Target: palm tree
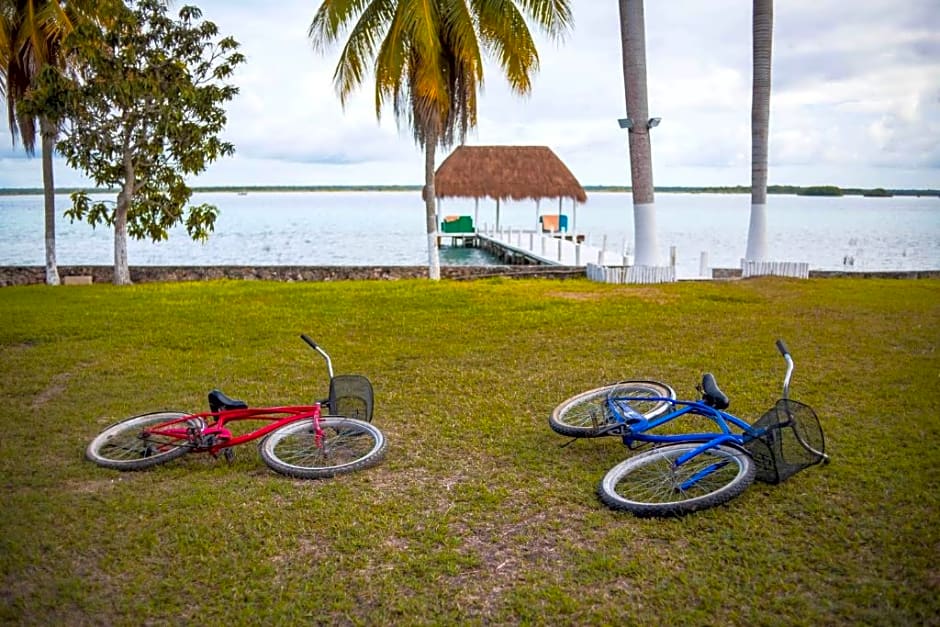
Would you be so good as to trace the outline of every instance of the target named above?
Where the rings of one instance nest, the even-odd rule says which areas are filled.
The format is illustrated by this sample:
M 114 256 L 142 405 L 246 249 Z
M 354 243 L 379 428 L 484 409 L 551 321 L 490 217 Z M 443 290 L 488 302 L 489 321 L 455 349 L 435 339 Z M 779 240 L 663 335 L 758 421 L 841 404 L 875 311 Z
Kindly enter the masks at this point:
M 632 191 L 634 207 L 635 241 L 635 266 L 659 266 L 659 257 L 656 233 L 654 189 L 652 174 L 650 131 L 647 96 L 644 7 L 643 0 L 619 0 L 624 81 L 627 114 L 630 121 L 628 128 Z
M 531 89 L 531 77 L 539 65 L 537 50 L 526 21 L 530 20 L 553 39 L 563 36 L 572 21 L 567 0 L 323 0 L 307 32 L 317 50 L 324 52 L 349 30 L 334 75 L 334 86 L 344 106 L 352 91 L 361 85 L 368 70 L 374 71 L 376 116 L 380 118 L 383 106 L 390 101 L 397 123 L 409 125 L 417 145 L 425 150 L 425 185 L 422 192 L 426 210 L 429 278 L 440 279 L 434 184 L 436 146 L 449 149 L 455 141 L 464 142 L 467 131 L 477 123 L 477 93 L 483 82 L 483 51 L 489 52 L 500 65 L 514 93 L 527 94 Z
M 773 0 L 753 0 L 752 44 L 753 48 L 752 109 L 751 119 L 752 133 L 752 152 L 751 209 L 747 245 L 745 259 L 753 261 L 765 261 L 767 256 L 766 228 L 770 94 L 771 90 L 771 67 L 773 28 Z
M 25 100 L 41 70 L 48 64 L 65 70 L 69 62 L 64 45 L 65 38 L 73 30 L 77 20 L 89 15 L 101 8 L 97 2 L 62 2 L 58 0 L 0 0 L 0 90 L 6 98 L 9 125 L 14 144 L 18 134 L 28 155 L 32 156 L 35 152 L 37 122 L 40 130 L 44 195 L 46 284 L 59 285 L 59 278 L 56 260 L 55 231 L 55 191 L 52 159 L 58 128 L 49 117 L 18 114 L 18 104 Z

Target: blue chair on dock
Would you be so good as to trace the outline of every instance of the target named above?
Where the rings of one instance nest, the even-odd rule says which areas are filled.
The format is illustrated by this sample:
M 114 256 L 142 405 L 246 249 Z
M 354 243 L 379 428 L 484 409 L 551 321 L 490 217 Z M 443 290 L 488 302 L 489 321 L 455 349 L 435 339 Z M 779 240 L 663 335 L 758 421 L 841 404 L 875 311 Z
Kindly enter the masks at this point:
M 568 219 L 567 215 L 561 214 L 548 214 L 540 216 L 539 220 L 542 232 L 568 232 Z

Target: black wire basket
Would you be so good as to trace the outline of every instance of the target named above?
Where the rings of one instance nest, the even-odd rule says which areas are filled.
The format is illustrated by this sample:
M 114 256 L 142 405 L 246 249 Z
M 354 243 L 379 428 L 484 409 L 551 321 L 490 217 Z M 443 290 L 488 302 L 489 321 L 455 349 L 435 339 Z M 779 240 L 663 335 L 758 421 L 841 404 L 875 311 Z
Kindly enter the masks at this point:
M 361 375 L 347 374 L 349 375 L 337 375 L 332 378 L 330 384 L 330 396 L 328 402 L 330 414 L 371 422 L 373 417 L 374 397 L 373 388 L 369 379 Z
M 751 455 L 757 466 L 756 480 L 774 484 L 782 482 L 801 470 L 826 460 L 824 436 L 818 418 L 812 408 L 799 402 L 787 399 L 781 399 L 753 425 L 753 432 L 756 437 L 744 445 Z

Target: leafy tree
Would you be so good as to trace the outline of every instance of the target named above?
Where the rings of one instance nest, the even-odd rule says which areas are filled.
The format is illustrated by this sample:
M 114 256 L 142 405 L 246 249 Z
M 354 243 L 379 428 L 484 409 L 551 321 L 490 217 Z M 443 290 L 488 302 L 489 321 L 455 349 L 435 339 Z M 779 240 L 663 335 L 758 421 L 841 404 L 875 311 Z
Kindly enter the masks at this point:
M 28 155 L 32 156 L 35 152 L 37 124 L 40 130 L 44 196 L 45 248 L 46 282 L 51 285 L 58 285 L 60 281 L 57 267 L 55 221 L 56 223 L 53 153 L 58 130 L 53 120 L 41 111 L 31 114 L 18 112 L 20 103 L 25 101 L 39 74 L 45 67 L 50 66 L 66 72 L 75 63 L 62 43 L 80 21 L 94 18 L 110 6 L 109 2 L 90 0 L 65 2 L 61 0 L 0 0 L 0 92 L 6 99 L 9 126 L 14 145 L 18 134 Z
M 380 118 L 383 105 L 390 101 L 397 123 L 409 125 L 417 145 L 425 150 L 425 185 L 422 193 L 426 211 L 430 279 L 440 279 L 434 184 L 436 147 L 449 148 L 456 140 L 463 143 L 468 130 L 477 124 L 477 93 L 483 82 L 483 54 L 488 52 L 501 67 L 514 93 L 529 94 L 532 74 L 538 69 L 538 54 L 526 21 L 530 20 L 551 37 L 560 37 L 572 22 L 568 0 L 323 0 L 307 32 L 317 50 L 324 51 L 349 31 L 333 77 L 336 90 L 344 106 L 352 91 L 361 85 L 369 71 L 374 71 L 376 114 Z
M 73 220 L 86 220 L 94 226 L 104 223 L 114 228 L 114 284 L 130 284 L 126 238 L 165 240 L 171 227 L 184 223 L 191 238 L 204 241 L 213 229 L 218 210 L 212 205 L 187 206 L 192 194 L 182 176 L 201 173 L 211 161 L 234 153 L 233 145 L 218 139 L 227 119 L 222 105 L 237 94 L 237 88 L 225 82 L 244 58 L 231 36 L 215 41 L 219 29 L 211 22 L 202 20 L 199 8 L 184 5 L 177 20 L 169 17 L 165 0 L 140 0 L 129 4 L 130 11 L 115 11 L 106 27 L 83 23 L 68 40 L 83 62 L 75 81 L 59 73 L 45 72 L 30 106 L 43 110 L 60 110 L 60 117 L 68 122 L 58 147 L 71 167 L 82 169 L 99 187 L 118 188 L 116 203 L 94 202 L 84 191 L 72 194 L 73 205 L 65 214 Z

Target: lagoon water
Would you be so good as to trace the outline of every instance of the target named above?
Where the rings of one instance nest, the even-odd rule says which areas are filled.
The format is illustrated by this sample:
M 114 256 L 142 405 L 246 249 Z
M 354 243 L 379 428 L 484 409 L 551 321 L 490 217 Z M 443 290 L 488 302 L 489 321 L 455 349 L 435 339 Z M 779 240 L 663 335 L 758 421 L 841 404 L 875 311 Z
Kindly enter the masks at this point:
M 336 192 L 219 192 L 194 194 L 193 203 L 212 203 L 221 209 L 214 232 L 206 244 L 191 241 L 182 226 L 172 230 L 168 242 L 129 241 L 130 265 L 423 265 L 427 263 L 424 206 L 418 191 L 385 192 L 340 191 Z M 878 198 L 850 196 L 833 198 L 772 195 L 768 197 L 768 246 L 772 260 L 808 262 L 812 270 L 940 270 L 940 199 L 935 196 Z M 657 233 L 662 264 L 668 263 L 671 247 L 675 247 L 678 278 L 698 277 L 702 252 L 706 252 L 709 267 L 738 267 L 745 251 L 751 198 L 746 194 L 705 194 L 661 193 L 656 196 Z M 633 247 L 633 218 L 631 194 L 616 192 L 589 192 L 587 203 L 573 210 L 570 200 L 563 203 L 562 212 L 569 216 L 569 229 L 588 234 L 591 243 L 599 246 L 606 237 L 607 249 L 630 252 Z M 0 265 L 44 265 L 42 195 L 0 196 Z M 72 222 L 60 215 L 70 205 L 68 195 L 57 196 L 57 258 L 60 265 L 110 265 L 114 261 L 111 229 Z M 500 203 L 499 226 L 532 230 L 538 213 L 558 213 L 558 202 L 526 202 Z M 444 199 L 440 214 L 477 215 L 477 227 L 496 224 L 496 202 L 458 199 Z M 470 249 L 443 249 L 442 264 L 485 264 L 494 262 L 485 253 Z

